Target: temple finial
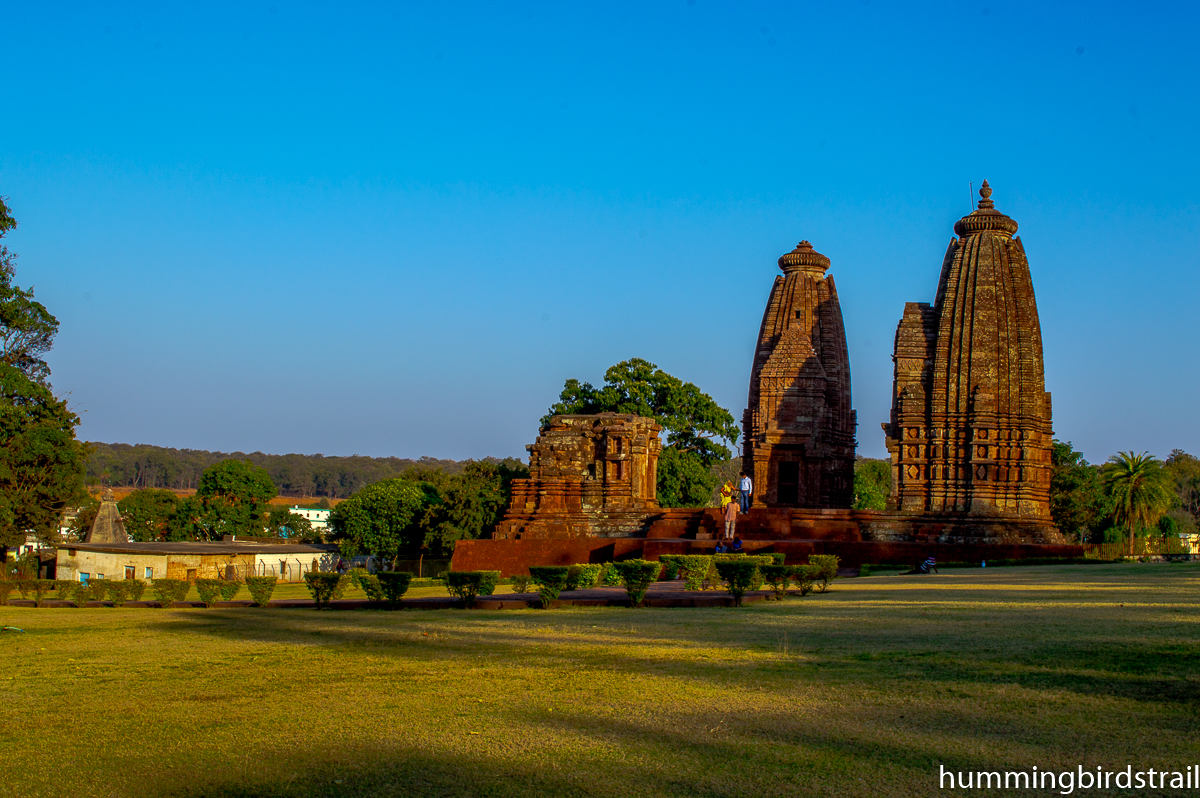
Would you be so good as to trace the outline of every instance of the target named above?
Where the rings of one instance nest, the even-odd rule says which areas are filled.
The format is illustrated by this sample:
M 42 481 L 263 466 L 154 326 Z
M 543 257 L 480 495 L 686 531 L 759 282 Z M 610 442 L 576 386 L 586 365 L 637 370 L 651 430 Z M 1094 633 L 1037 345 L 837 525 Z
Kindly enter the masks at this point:
M 982 184 L 979 193 L 982 199 L 981 199 L 977 207 L 981 210 L 994 208 L 994 203 L 990 198 L 992 194 L 992 190 L 987 180 L 985 179 Z

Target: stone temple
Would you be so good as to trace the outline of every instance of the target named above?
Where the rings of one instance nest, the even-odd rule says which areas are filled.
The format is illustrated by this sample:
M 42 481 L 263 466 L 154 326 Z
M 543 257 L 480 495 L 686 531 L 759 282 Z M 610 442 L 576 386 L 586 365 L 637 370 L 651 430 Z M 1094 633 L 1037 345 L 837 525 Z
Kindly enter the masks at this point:
M 935 302 L 907 303 L 895 337 L 893 402 L 890 422 L 883 425 L 892 466 L 892 492 L 888 508 L 906 515 L 966 514 L 977 520 L 996 519 L 964 534 L 998 542 L 1009 539 L 1061 542 L 1050 517 L 1049 494 L 1051 471 L 1051 396 L 1045 391 L 1041 334 L 1029 264 L 1013 219 L 994 209 L 991 187 L 984 181 L 977 210 L 959 220 L 944 259 Z
M 851 405 L 850 369 L 844 327 L 834 279 L 825 275 L 831 260 L 813 249 L 809 241 L 801 241 L 794 250 L 779 258 L 778 264 L 784 275 L 776 277 L 764 313 L 751 370 L 748 405 L 743 417 L 744 445 L 743 462 L 754 483 L 753 507 L 849 508 L 852 504 L 856 421 Z

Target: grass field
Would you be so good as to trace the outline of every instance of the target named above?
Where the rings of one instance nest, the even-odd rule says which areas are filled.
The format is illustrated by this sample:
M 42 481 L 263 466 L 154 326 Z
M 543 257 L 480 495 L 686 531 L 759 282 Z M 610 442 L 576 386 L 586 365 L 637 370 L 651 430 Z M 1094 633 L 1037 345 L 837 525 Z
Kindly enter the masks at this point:
M 728 609 L 566 609 L 550 611 L 327 612 L 242 609 L 0 609 L 0 623 L 26 630 L 0 635 L 3 653 L 0 796 L 924 796 L 938 793 L 938 765 L 954 770 L 1156 767 L 1175 771 L 1200 760 L 1200 566 L 1188 563 L 1102 566 L 1051 566 L 838 580 L 828 594 Z M 1139 795 L 1179 794 L 1145 789 Z

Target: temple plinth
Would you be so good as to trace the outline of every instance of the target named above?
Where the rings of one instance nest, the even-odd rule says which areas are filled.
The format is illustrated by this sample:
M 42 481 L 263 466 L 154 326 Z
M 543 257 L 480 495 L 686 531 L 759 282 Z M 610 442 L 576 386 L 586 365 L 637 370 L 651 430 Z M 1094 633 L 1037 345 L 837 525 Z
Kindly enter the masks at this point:
M 825 275 L 831 261 L 803 240 L 793 251 L 782 256 L 777 263 L 784 274 L 775 278 L 763 318 L 751 372 L 748 405 L 743 417 L 744 450 L 742 463 L 754 482 L 753 507 L 808 508 L 848 508 L 852 505 L 856 418 L 851 406 L 850 370 L 843 322 L 834 277 Z
M 957 514 L 979 519 L 992 518 L 1016 521 L 1018 526 L 979 527 L 991 539 L 1017 537 L 1035 542 L 1061 542 L 1061 536 L 1053 526 L 1049 505 L 1052 435 L 1050 394 L 1046 392 L 1040 327 L 1029 264 L 1014 220 L 995 209 L 989 184 L 984 180 L 977 210 L 959 220 L 944 258 L 935 303 L 907 303 L 895 338 L 893 403 L 890 422 L 883 425 L 892 466 L 892 492 L 888 508 L 906 514 Z

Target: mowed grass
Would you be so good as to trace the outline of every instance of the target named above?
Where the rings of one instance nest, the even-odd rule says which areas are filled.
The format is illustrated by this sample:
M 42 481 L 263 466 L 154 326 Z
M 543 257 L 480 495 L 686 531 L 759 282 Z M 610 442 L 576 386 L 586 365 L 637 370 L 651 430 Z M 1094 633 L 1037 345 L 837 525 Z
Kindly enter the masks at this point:
M 239 609 L 0 609 L 0 622 L 26 631 L 0 635 L 5 667 L 0 678 L 0 751 L 6 764 L 0 794 L 20 796 L 923 796 L 938 793 L 938 765 L 951 770 L 1118 768 L 1180 769 L 1200 761 L 1200 567 L 1189 563 L 945 571 L 930 577 L 882 576 L 836 581 L 828 594 L 728 609 L 339 612 Z

